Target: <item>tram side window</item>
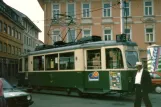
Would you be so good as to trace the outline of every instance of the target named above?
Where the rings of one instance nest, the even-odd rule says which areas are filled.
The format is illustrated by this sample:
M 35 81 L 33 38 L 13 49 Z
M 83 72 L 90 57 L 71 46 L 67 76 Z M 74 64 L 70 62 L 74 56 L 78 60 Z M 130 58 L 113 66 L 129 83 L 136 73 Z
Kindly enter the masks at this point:
M 99 49 L 95 49 L 97 50 L 88 50 L 87 53 L 87 69 L 101 69 L 101 50 Z
M 46 70 L 58 70 L 58 54 L 53 54 L 51 55 L 46 55 L 45 57 L 46 61 L 45 59 L 46 64 L 45 68 L 46 66 Z
M 60 70 L 66 70 L 71 69 L 75 69 L 74 55 L 74 52 L 69 52 L 67 53 L 61 53 L 60 56 L 59 62 L 60 66 L 59 64 L 60 67 Z
M 123 68 L 123 61 L 121 51 L 119 48 L 112 48 L 110 49 L 106 49 L 106 68 L 109 69 L 114 69 Z
M 36 70 L 44 70 L 44 56 L 35 56 L 33 57 L 33 61 L 34 65 L 33 63 L 33 69 Z

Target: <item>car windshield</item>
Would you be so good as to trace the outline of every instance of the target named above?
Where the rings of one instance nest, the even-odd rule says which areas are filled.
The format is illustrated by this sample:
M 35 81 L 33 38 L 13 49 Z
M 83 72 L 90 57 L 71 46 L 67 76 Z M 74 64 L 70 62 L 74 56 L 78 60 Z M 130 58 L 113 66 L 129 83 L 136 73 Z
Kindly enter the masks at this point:
M 136 51 L 126 51 L 126 55 L 125 53 L 126 57 L 127 66 L 130 68 L 134 68 L 136 63 L 138 60 L 138 55 Z
M 9 84 L 11 83 L 9 83 L 4 79 L 2 79 L 3 83 L 3 88 L 4 90 L 9 89 L 13 89 L 13 87 Z

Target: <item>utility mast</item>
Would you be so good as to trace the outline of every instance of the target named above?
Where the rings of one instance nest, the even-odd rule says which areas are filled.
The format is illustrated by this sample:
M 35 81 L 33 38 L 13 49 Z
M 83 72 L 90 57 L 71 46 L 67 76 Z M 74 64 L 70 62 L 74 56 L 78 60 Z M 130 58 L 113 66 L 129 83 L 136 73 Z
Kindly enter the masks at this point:
M 125 33 L 124 32 L 124 0 L 120 0 L 120 22 L 121 34 Z

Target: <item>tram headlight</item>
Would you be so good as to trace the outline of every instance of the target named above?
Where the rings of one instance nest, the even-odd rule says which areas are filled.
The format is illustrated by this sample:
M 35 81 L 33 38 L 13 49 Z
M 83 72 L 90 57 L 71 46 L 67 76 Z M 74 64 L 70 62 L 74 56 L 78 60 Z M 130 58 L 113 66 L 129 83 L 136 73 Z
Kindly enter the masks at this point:
M 28 95 L 27 98 L 27 100 L 31 100 L 32 99 L 31 95 Z
M 117 74 L 120 78 L 120 72 L 119 72 Z

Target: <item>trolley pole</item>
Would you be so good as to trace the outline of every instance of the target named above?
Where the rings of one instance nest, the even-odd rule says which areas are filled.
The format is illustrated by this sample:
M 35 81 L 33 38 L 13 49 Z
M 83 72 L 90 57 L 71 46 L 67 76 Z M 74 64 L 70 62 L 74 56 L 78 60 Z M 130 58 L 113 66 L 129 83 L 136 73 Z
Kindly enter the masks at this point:
M 120 0 L 120 21 L 121 33 L 122 35 L 124 32 L 124 0 Z

